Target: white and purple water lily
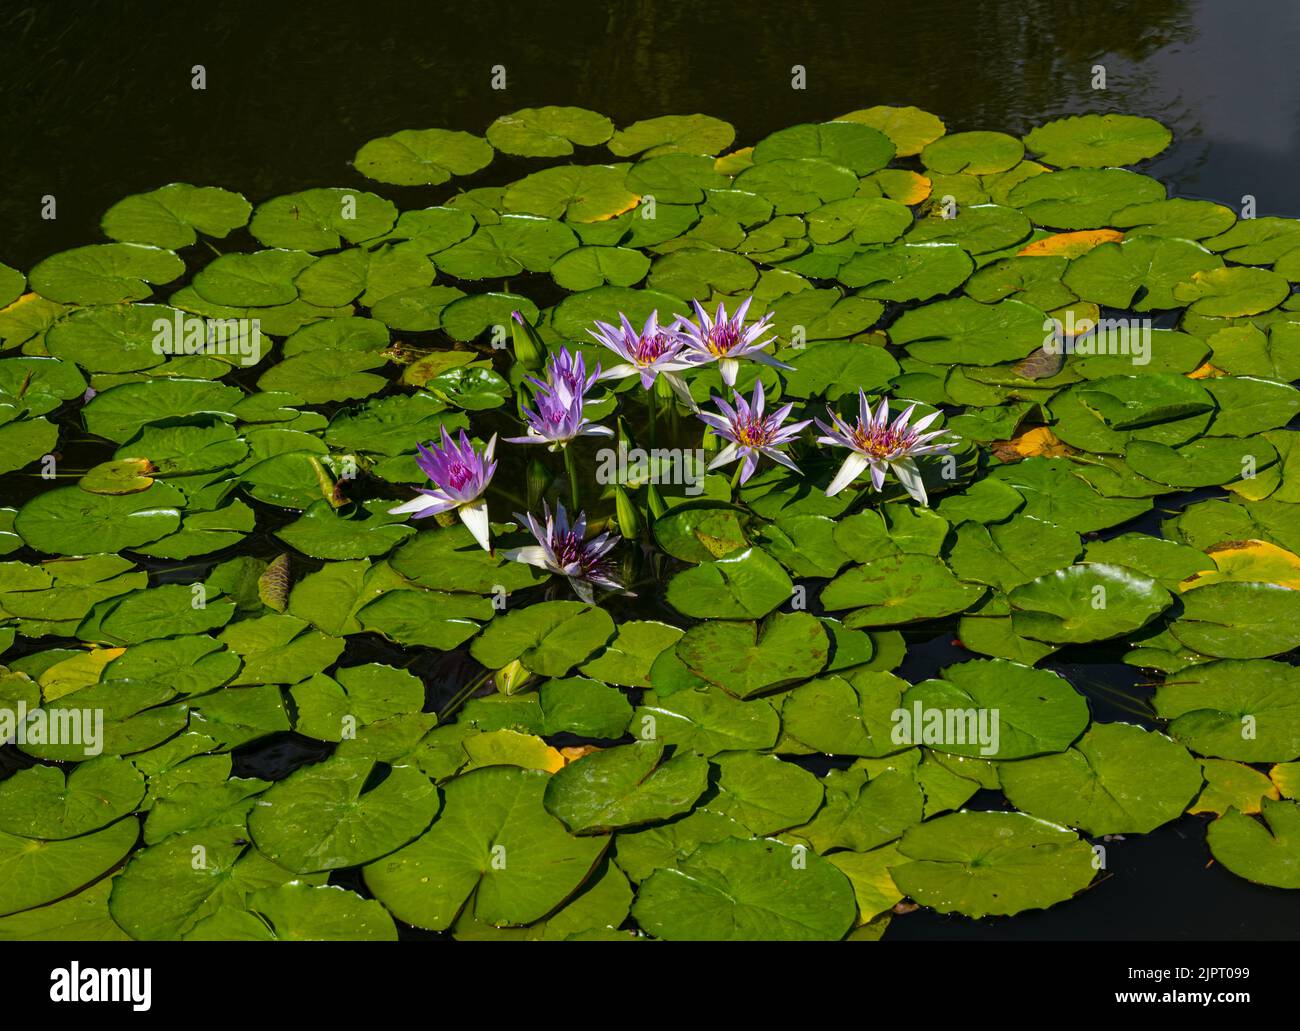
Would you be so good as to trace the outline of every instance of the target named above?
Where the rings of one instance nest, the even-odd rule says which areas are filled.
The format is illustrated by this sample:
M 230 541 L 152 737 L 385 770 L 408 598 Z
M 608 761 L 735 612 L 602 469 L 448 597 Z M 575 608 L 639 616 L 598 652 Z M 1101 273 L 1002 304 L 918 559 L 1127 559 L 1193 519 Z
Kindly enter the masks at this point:
M 536 410 L 523 406 L 522 413 L 529 427 L 525 436 L 506 438 L 511 443 L 545 443 L 552 451 L 561 449 L 578 436 L 613 436 L 613 430 L 594 424 L 585 416 L 586 393 L 601 375 L 599 364 L 591 375 L 587 375 L 582 354 L 572 355 L 562 347 L 557 355 L 552 355 L 546 366 L 547 378 L 546 383 L 530 377 L 529 381 L 538 388 L 535 397 Z
M 694 364 L 680 355 L 685 342 L 682 334 L 674 328 L 660 326 L 657 311 L 651 313 L 639 334 L 625 314 L 620 314 L 621 327 L 616 327 L 604 322 L 596 321 L 597 330 L 587 330 L 596 341 L 616 354 L 622 361 L 601 373 L 601 379 L 621 379 L 638 374 L 643 388 L 652 389 L 657 376 L 663 374 L 681 394 L 685 389 L 685 385 L 677 374 Z
M 587 522 L 585 514 L 580 512 L 571 526 L 563 505 L 558 503 L 554 517 L 544 502 L 544 522 L 540 522 L 531 514 L 515 514 L 518 521 L 527 524 L 538 544 L 502 551 L 507 559 L 526 563 L 565 577 L 581 600 L 589 604 L 594 602 L 594 587 L 623 592 L 623 586 L 614 578 L 614 565 L 608 554 L 622 538 L 608 532 L 602 533 L 590 539 L 585 538 Z
M 659 325 L 657 311 L 651 314 L 639 334 L 626 316 L 620 312 L 620 328 L 597 320 L 598 331 L 588 330 L 591 336 L 624 360 L 600 374 L 602 379 L 621 379 L 638 374 L 643 388 L 649 390 L 654 388 L 656 378 L 661 375 L 690 411 L 698 411 L 697 406 L 680 374 L 684 370 L 691 368 L 696 364 L 682 353 L 686 338 L 674 326 L 666 327 Z
M 793 404 L 787 404 L 772 412 L 764 413 L 765 401 L 762 383 L 757 381 L 751 400 L 747 400 L 738 392 L 734 392 L 735 408 L 716 395 L 713 400 L 722 414 L 699 412 L 699 418 L 728 442 L 709 464 L 709 470 L 743 459 L 739 482 L 743 485 L 752 475 L 762 454 L 798 473 L 798 467 L 780 448 L 792 441 L 812 420 L 783 425 L 793 408 Z
M 719 303 L 715 317 L 711 318 L 698 301 L 692 301 L 697 317 L 695 323 L 680 317 L 676 329 L 683 335 L 687 359 L 696 366 L 717 360 L 722 378 L 728 387 L 734 387 L 739 369 L 739 358 L 746 357 L 773 367 L 791 371 L 793 367 L 777 360 L 763 350 L 775 341 L 766 334 L 772 332 L 770 312 L 748 328 L 744 327 L 744 320 L 753 298 L 749 297 L 740 304 L 734 315 L 728 317 L 724 303 Z
M 572 406 L 575 399 L 584 397 L 601 376 L 601 369 L 599 363 L 589 376 L 586 371 L 584 358 L 581 352 L 571 353 L 562 346 L 558 353 L 550 354 L 546 364 L 546 383 L 529 376 L 529 381 L 541 389 L 553 392 L 566 407 Z
M 910 496 L 924 505 L 928 505 L 928 498 L 915 458 L 923 455 L 947 452 L 953 442 L 940 440 L 950 431 L 942 430 L 924 432 L 940 414 L 936 411 L 922 417 L 913 424 L 909 424 L 917 404 L 911 404 L 890 424 L 888 399 L 882 397 L 874 415 L 864 393 L 859 390 L 859 415 L 855 426 L 828 408 L 830 424 L 816 421 L 823 434 L 817 442 L 850 448 L 850 453 L 826 491 L 827 496 L 834 496 L 866 470 L 870 470 L 871 484 L 876 491 L 882 490 L 887 472 L 891 469 Z
M 443 425 L 441 447 L 432 444 L 428 447 L 417 444 L 417 464 L 434 484 L 434 489 L 419 489 L 419 496 L 389 510 L 390 514 L 412 514 L 413 518 L 424 518 L 454 509 L 479 544 L 486 550 L 491 550 L 488 511 L 486 500 L 483 495 L 496 470 L 494 455 L 496 435 L 491 438 L 481 452 L 474 448 L 464 430 L 460 432 L 459 441 L 453 441 Z

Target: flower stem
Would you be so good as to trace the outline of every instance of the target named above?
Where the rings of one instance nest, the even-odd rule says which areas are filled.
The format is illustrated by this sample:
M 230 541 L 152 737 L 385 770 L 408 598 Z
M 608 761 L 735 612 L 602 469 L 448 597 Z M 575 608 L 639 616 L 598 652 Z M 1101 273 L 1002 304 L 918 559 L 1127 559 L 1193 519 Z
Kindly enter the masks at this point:
M 744 459 L 738 459 L 736 463 L 736 467 L 731 479 L 731 485 L 730 490 L 731 496 L 734 502 L 736 496 L 744 466 Z
M 572 511 L 574 515 L 579 511 L 580 501 L 580 495 L 575 458 L 571 444 L 563 447 L 565 465 L 568 476 Z
M 494 675 L 495 671 L 489 670 L 472 680 L 459 692 L 452 699 L 442 711 L 438 714 L 439 722 L 444 722 L 453 713 L 477 690 L 490 678 Z
M 648 418 L 648 435 L 651 448 L 655 447 L 656 443 L 658 410 L 658 400 L 655 387 L 653 386 L 647 392 Z

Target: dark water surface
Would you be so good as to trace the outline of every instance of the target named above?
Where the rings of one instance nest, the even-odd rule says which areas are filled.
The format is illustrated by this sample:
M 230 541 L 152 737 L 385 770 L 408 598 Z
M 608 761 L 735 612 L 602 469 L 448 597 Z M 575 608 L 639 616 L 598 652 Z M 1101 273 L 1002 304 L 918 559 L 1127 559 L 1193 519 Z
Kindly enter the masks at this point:
M 1300 216 L 1300 164 L 1300 4 L 1295 0 L 1043 0 L 892 2 L 676 3 L 642 0 L 620 3 L 246 3 L 78 2 L 21 4 L 0 1 L 0 226 L 0 261 L 24 269 L 57 250 L 101 240 L 97 220 L 119 198 L 177 180 L 240 190 L 253 201 L 313 186 L 371 186 L 348 163 L 362 141 L 403 128 L 447 127 L 481 133 L 496 116 L 530 105 L 574 104 L 602 111 L 621 124 L 662 114 L 702 111 L 732 121 L 741 147 L 777 129 L 877 104 L 912 104 L 940 114 L 951 130 L 986 129 L 1018 133 L 1062 113 L 1113 111 L 1153 116 L 1174 129 L 1175 145 L 1143 170 L 1166 180 L 1175 196 L 1207 197 L 1238 208 L 1245 194 L 1256 198 L 1258 214 Z M 1210 864 L 1202 817 L 1185 817 L 1150 834 L 1107 843 L 1107 876 L 1070 903 L 1007 920 L 975 921 L 920 911 L 894 920 L 886 938 L 1285 939 L 1300 936 L 1300 894 L 1255 886 Z M 1140 721 L 1151 687 L 1104 644 L 1063 651 L 1048 663 L 1087 695 L 1096 719 Z M 241 775 L 271 776 L 322 756 L 320 744 L 291 735 L 239 759 Z M 912 633 L 903 674 L 914 681 L 968 655 L 940 628 Z M 530 169 L 530 164 L 501 156 L 466 185 L 508 182 Z M 438 203 L 451 192 L 445 187 L 385 191 L 404 208 Z M 461 680 L 449 655 L 425 679 Z M 7 480 L 3 503 L 40 486 Z M 44 195 L 57 197 L 57 220 L 39 217 Z M 506 67 L 507 90 L 489 88 L 496 65 Z M 192 67 L 205 66 L 207 89 L 191 89 Z M 805 67 L 807 89 L 790 88 L 794 65 Z M 1107 90 L 1093 89 L 1095 65 L 1104 65 Z M 1000 796 L 981 792 L 971 805 L 1000 805 Z M 1154 514 L 1137 528 L 1156 533 Z

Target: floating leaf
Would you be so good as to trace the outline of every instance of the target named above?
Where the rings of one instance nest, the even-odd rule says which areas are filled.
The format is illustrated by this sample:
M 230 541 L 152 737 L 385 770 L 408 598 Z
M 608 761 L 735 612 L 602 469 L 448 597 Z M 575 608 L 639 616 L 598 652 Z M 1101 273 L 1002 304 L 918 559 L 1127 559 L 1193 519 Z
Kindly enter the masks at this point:
M 489 127 L 486 134 L 489 144 L 504 153 L 533 157 L 553 157 L 571 155 L 575 145 L 594 146 L 608 141 L 614 131 L 613 123 L 606 117 L 585 109 L 574 107 L 545 106 L 540 108 L 527 108 L 497 118 Z
M 441 184 L 454 176 L 469 175 L 490 163 L 493 156 L 493 147 L 481 138 L 468 133 L 436 129 L 422 130 L 405 130 L 369 141 L 360 148 L 353 159 L 356 168 L 364 175 L 377 181 L 406 186 Z
M 1024 137 L 1025 146 L 1048 164 L 1060 167 L 1077 167 L 1100 168 L 1110 166 L 1134 164 L 1158 154 L 1168 146 L 1172 138 L 1170 131 L 1155 120 L 1136 116 L 1109 114 L 1088 114 L 1057 119 L 1033 130 Z
M 848 931 L 856 914 L 855 896 L 847 877 L 816 853 L 803 856 L 805 866 L 795 869 L 791 849 L 773 840 L 729 840 L 703 845 L 675 869 L 659 869 L 642 883 L 632 912 L 640 925 L 652 936 L 672 940 L 838 940 Z
M 427 826 L 439 809 L 437 791 L 427 777 L 412 767 L 394 766 L 380 782 L 372 784 L 373 762 L 335 758 L 296 772 L 263 795 L 248 822 L 256 847 L 277 863 L 300 874 L 363 864 L 394 851 L 420 834 Z
M 575 838 L 543 808 L 542 797 L 549 780 L 547 773 L 492 766 L 466 774 L 446 784 L 444 809 L 429 831 L 405 848 L 364 868 L 366 886 L 400 921 L 435 930 L 448 928 L 465 907 L 483 922 L 499 926 L 529 924 L 552 911 L 584 882 L 609 842 L 603 837 Z
M 1234 873 L 1256 883 L 1285 888 L 1300 888 L 1300 805 L 1294 802 L 1264 799 L 1262 803 L 1262 818 L 1258 820 L 1232 809 L 1211 824 L 1207 832 L 1207 838 L 1211 852 L 1216 859 Z
M 1076 827 L 1093 836 L 1150 832 L 1162 824 L 1178 818 L 1201 788 L 1202 779 L 1199 767 L 1186 750 L 1162 735 L 1123 723 L 1094 724 L 1073 747 L 1061 753 L 1002 765 L 998 774 L 1008 799 L 1015 807 L 1052 822 Z
M 960 812 L 926 822 L 908 831 L 898 846 L 906 861 L 889 868 L 893 880 L 906 895 L 941 912 L 958 912 L 977 919 L 989 915 L 1009 915 L 1029 909 L 1045 908 L 1065 900 L 1089 885 L 1094 873 L 1092 848 L 1070 831 L 1019 813 Z

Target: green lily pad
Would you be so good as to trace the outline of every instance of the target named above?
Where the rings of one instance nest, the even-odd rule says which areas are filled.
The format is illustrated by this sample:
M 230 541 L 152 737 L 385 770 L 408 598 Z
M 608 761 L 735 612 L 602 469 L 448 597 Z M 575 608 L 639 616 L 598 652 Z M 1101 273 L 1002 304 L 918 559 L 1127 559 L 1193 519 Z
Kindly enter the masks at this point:
M 1094 724 L 1075 745 L 1062 753 L 1002 764 L 998 773 L 1009 801 L 1019 809 L 1052 822 L 1081 829 L 1092 836 L 1147 833 L 1181 815 L 1203 784 L 1199 765 L 1181 745 L 1158 733 L 1123 723 Z
M 203 380 L 178 377 L 122 383 L 100 393 L 82 410 L 87 431 L 121 444 L 132 438 L 143 426 L 170 418 L 211 415 L 234 421 L 233 407 L 244 397 L 239 389 L 229 385 Z
M 1070 169 L 1029 179 L 1010 190 L 1009 202 L 1024 212 L 1036 225 L 1063 230 L 1095 229 L 1108 225 L 1116 213 L 1122 209 L 1165 199 L 1165 189 L 1157 180 L 1121 169 L 1106 168 L 1102 169 Z
M 104 757 L 79 764 L 67 773 L 55 767 L 39 765 L 20 771 L 0 784 L 0 832 L 31 838 L 52 839 L 74 838 L 98 829 L 135 810 L 144 795 L 144 778 L 131 764 L 117 757 Z
M 981 585 L 963 582 L 938 558 L 926 555 L 899 554 L 887 556 L 843 571 L 821 591 L 821 604 L 831 611 L 850 610 L 844 618 L 845 625 L 850 627 L 895 626 L 961 612 L 976 603 L 988 590 Z
M 13 528 L 31 548 L 53 554 L 76 555 L 136 547 L 154 541 L 175 531 L 180 526 L 180 514 L 176 506 L 178 498 L 175 492 L 156 484 L 144 492 L 118 496 L 93 494 L 76 487 L 57 488 L 36 496 L 19 510 Z
M 494 620 L 471 645 L 471 655 L 485 666 L 498 670 L 517 659 L 527 668 L 543 676 L 562 677 L 590 657 L 612 637 L 615 629 L 612 619 L 604 610 L 573 601 L 550 601 L 513 611 Z
M 1215 859 L 1237 875 L 1256 883 L 1285 888 L 1300 888 L 1300 805 L 1292 801 L 1277 801 L 1265 798 L 1262 803 L 1262 819 L 1255 819 L 1232 808 L 1209 826 L 1207 833 L 1209 847 Z
M 846 121 L 833 121 L 816 124 L 809 123 L 780 130 L 759 141 L 753 149 L 753 160 L 756 165 L 768 161 L 783 159 L 818 158 L 849 169 L 859 176 L 884 168 L 894 156 L 895 149 L 892 141 L 882 132 L 860 122 Z
M 1024 141 L 1027 148 L 1047 164 L 1062 167 L 1079 167 L 1096 168 L 1133 164 L 1155 156 L 1165 149 L 1172 140 L 1172 132 L 1155 120 L 1136 116 L 1112 114 L 1089 114 L 1058 119 L 1035 128 L 1026 135 Z
M 779 158 L 751 166 L 734 179 L 734 188 L 758 194 L 773 203 L 776 215 L 798 214 L 814 210 L 829 202 L 854 196 L 857 186 L 857 178 L 851 170 L 833 162 L 817 158 Z
M 1017 634 L 1050 643 L 1073 643 L 1103 640 L 1129 633 L 1149 623 L 1172 603 L 1169 592 L 1156 581 L 1124 567 L 1098 563 L 1082 563 L 1057 570 L 1011 589 L 1008 596 L 1013 609 L 1012 625 Z
M 659 869 L 642 882 L 632 912 L 638 923 L 654 937 L 671 940 L 839 940 L 849 929 L 857 913 L 853 888 L 846 877 L 822 857 L 766 839 L 729 839 L 702 845 L 675 869 Z
M 743 701 L 712 685 L 706 684 L 700 687 L 668 693 L 646 692 L 630 723 L 634 731 L 642 736 L 653 729 L 653 739 L 707 756 L 728 751 L 769 748 L 776 744 L 782 722 L 774 708 L 765 700 Z
M 897 751 L 906 746 L 893 740 L 896 723 L 894 716 L 909 685 L 889 672 L 866 671 L 843 676 L 823 676 L 795 688 L 785 697 L 781 710 L 782 727 L 786 733 L 810 748 L 827 754 L 878 757 Z
M 761 624 L 724 621 L 707 622 L 691 627 L 676 645 L 676 655 L 692 673 L 740 698 L 746 698 L 813 676 L 824 668 L 828 658 L 830 639 L 822 623 L 807 613 L 775 613 Z
M 364 868 L 366 885 L 394 916 L 407 923 L 435 930 L 447 929 L 464 909 L 483 922 L 497 926 L 529 924 L 551 912 L 586 880 L 607 846 L 608 837 L 575 838 L 543 807 L 542 797 L 549 780 L 547 773 L 491 766 L 455 778 L 446 785 L 444 809 L 429 831 L 405 848 Z
M 1043 343 L 1045 316 L 1042 311 L 1020 301 L 1006 300 L 993 305 L 983 305 L 967 297 L 934 303 L 905 313 L 891 326 L 890 335 L 894 343 L 906 346 L 909 353 L 921 360 L 949 363 L 990 364 L 1022 358 Z
M 615 130 L 613 124 L 608 118 L 595 112 L 575 107 L 547 106 L 538 108 L 526 108 L 497 118 L 486 131 L 487 141 L 500 152 L 529 157 L 549 157 L 566 156 L 573 153 L 574 146 L 596 146 L 609 140 Z
M 56 841 L 44 841 L 0 832 L 0 916 L 28 910 L 68 895 L 104 874 L 124 858 L 136 843 L 140 828 L 134 818 L 125 818 L 87 835 Z
M 37 264 L 28 276 L 31 289 L 49 300 L 83 305 L 119 303 L 145 299 L 152 294 L 154 286 L 171 282 L 184 272 L 184 263 L 170 250 L 133 243 L 112 243 L 86 246 L 60 252 Z
M 0 941 L 75 941 L 82 942 L 101 941 L 122 942 L 132 940 L 112 919 L 108 910 L 108 901 L 112 885 L 112 879 L 103 879 L 76 894 L 55 902 L 0 919 Z
M 393 203 L 370 192 L 337 188 L 320 188 L 277 197 L 258 205 L 249 224 L 249 230 L 265 247 L 307 251 L 313 253 L 336 249 L 344 242 L 357 243 L 375 239 L 393 228 L 397 213 Z
M 231 908 L 244 909 L 244 900 L 253 892 L 297 879 L 295 874 L 278 866 L 247 844 L 247 831 L 242 822 L 200 828 L 175 835 L 133 854 L 125 869 L 114 880 L 108 908 L 114 921 L 137 940 L 178 940 L 202 920 Z
M 174 183 L 149 192 L 131 195 L 113 205 L 104 215 L 100 226 L 109 238 L 121 242 L 146 244 L 173 250 L 194 244 L 198 233 L 220 239 L 247 223 L 252 209 L 243 195 L 215 187 L 198 187 L 181 183 Z
M 760 549 L 750 547 L 712 561 L 707 561 L 677 574 L 668 584 L 667 601 L 684 615 L 702 618 L 737 619 L 758 619 L 772 612 L 789 598 L 793 590 L 793 583 L 777 561 Z
M 1285 653 L 1300 644 L 1300 592 L 1270 583 L 1228 582 L 1211 582 L 1188 591 L 1181 596 L 1182 611 L 1170 628 L 1175 637 L 1185 645 L 1203 654 L 1232 659 L 1260 658 Z
M 857 254 L 839 268 L 838 277 L 846 286 L 858 288 L 861 296 L 890 301 L 926 300 L 952 291 L 966 281 L 975 265 L 967 251 L 954 243 L 897 243 Z
M 689 810 L 707 787 L 709 764 L 702 756 L 680 750 L 665 760 L 663 742 L 655 741 L 624 745 L 591 753 L 555 772 L 547 784 L 544 799 L 547 811 L 561 820 L 575 834 L 598 834 L 634 825 L 667 819 Z
M 201 920 L 185 936 L 185 940 L 392 941 L 398 940 L 397 929 L 392 919 L 379 903 L 338 887 L 292 882 L 252 892 L 244 901 L 248 909 L 225 908 Z
M 408 646 L 420 646 L 449 651 L 478 633 L 481 625 L 473 620 L 491 618 L 493 611 L 491 603 L 486 599 L 466 594 L 455 595 L 419 589 L 415 590 L 390 590 L 364 604 L 355 615 L 362 628 L 380 633 L 389 639 Z
M 977 659 L 947 667 L 939 679 L 927 680 L 910 688 L 903 697 L 895 744 L 924 744 L 940 752 L 971 757 L 1010 759 L 1064 751 L 1089 723 L 1087 702 L 1065 680 L 1054 673 L 1003 659 Z
M 364 864 L 394 851 L 422 833 L 439 810 L 438 794 L 432 783 L 414 767 L 393 766 L 382 780 L 372 783 L 376 765 L 368 760 L 334 759 L 302 769 L 272 787 L 262 798 L 250 817 L 249 828 L 257 848 L 278 864 L 302 874 Z
M 888 869 L 899 889 L 916 901 L 944 913 L 955 912 L 975 918 L 1045 908 L 1066 900 L 1089 885 L 1095 872 L 1092 849 L 1074 833 L 1020 813 L 959 812 L 924 823 L 906 832 L 898 848 L 907 861 Z
M 387 502 L 368 503 L 351 517 L 343 517 L 324 499 L 312 504 L 299 519 L 276 531 L 276 537 L 297 550 L 314 558 L 336 560 L 355 559 L 383 555 L 414 534 L 415 528 L 400 521 L 402 517 L 389 514 Z
M 683 633 L 679 628 L 651 620 L 633 620 L 618 624 L 616 636 L 600 654 L 582 666 L 582 672 L 586 675 L 610 684 L 633 687 L 649 687 L 652 665 L 660 654 L 673 646 Z
M 353 160 L 358 171 L 373 180 L 405 186 L 442 184 L 452 177 L 472 174 L 490 163 L 494 154 L 492 146 L 481 138 L 468 133 L 436 129 L 422 130 L 405 130 L 369 141 L 359 149 Z
M 722 120 L 701 114 L 688 115 L 669 115 L 639 121 L 615 132 L 608 145 L 611 152 L 619 156 L 640 155 L 644 157 L 654 157 L 671 153 L 705 154 L 714 155 L 731 145 L 735 137 L 734 127 Z
M 196 694 L 219 687 L 233 678 L 240 668 L 240 658 L 208 635 L 197 634 L 186 636 L 161 638 L 130 646 L 105 666 L 102 675 L 102 680 L 130 680 L 153 681 L 169 685 L 180 695 Z
M 381 367 L 387 362 L 383 356 L 363 352 L 324 350 L 290 357 L 267 370 L 258 381 L 259 389 L 266 391 L 282 391 L 301 397 L 306 403 L 317 404 L 367 397 L 387 385 L 385 378 L 370 371 Z
M 401 714 L 420 711 L 424 702 L 424 687 L 421 681 L 408 671 L 381 664 L 369 664 L 338 669 L 333 678 L 320 674 L 292 687 L 291 692 L 297 711 L 295 729 L 300 733 L 323 740 L 341 740 L 346 730 Z
M 1227 659 L 1188 668 L 1156 691 L 1155 708 L 1161 718 L 1170 720 L 1170 734 L 1199 754 L 1248 762 L 1286 762 L 1300 755 L 1300 707 L 1295 690 L 1299 680 L 1294 667 L 1281 662 Z

